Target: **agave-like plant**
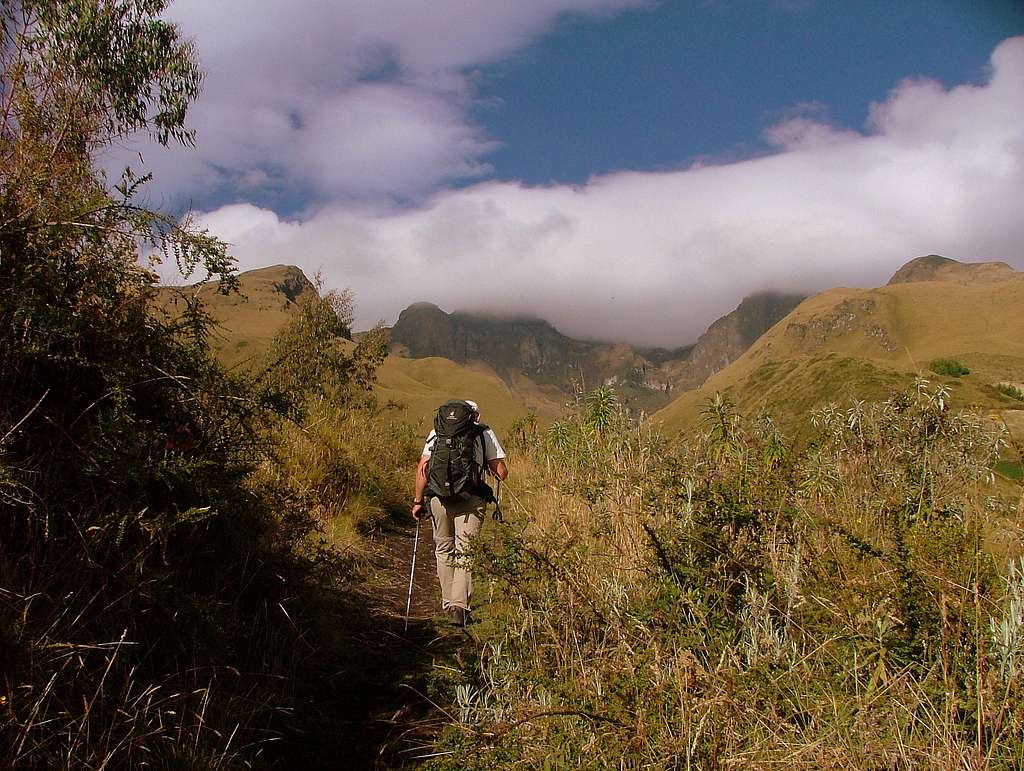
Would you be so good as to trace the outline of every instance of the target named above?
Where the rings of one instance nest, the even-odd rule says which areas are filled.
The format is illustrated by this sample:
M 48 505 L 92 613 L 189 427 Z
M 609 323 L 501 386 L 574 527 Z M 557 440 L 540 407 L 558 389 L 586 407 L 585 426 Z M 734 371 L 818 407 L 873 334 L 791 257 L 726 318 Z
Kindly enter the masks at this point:
M 1010 562 L 1008 574 L 1005 579 L 1007 587 L 1003 611 L 1000 617 L 991 617 L 990 622 L 990 633 L 994 657 L 1000 678 L 1005 682 L 1015 677 L 1024 670 L 1024 557 Z

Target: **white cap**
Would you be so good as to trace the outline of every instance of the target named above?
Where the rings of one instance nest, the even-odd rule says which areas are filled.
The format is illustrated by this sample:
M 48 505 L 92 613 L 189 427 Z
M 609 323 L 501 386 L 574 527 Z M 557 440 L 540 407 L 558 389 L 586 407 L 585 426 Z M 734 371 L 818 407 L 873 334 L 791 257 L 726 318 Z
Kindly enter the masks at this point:
M 479 413 L 480 411 L 478 406 L 476 402 L 471 400 L 465 399 L 467 400 L 463 400 L 468 407 L 474 412 Z

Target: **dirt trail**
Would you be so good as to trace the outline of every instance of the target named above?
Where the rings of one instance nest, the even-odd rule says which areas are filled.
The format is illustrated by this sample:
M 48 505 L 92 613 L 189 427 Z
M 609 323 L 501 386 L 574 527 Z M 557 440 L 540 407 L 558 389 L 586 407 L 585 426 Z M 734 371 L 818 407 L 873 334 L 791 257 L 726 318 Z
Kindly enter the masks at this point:
M 441 617 L 430 522 L 421 523 L 413 597 L 408 632 L 405 628 L 405 606 L 416 525 L 406 512 L 394 512 L 365 536 L 370 556 L 359 555 L 357 573 L 339 583 L 337 590 L 323 592 L 319 616 L 322 625 L 320 644 L 309 649 L 310 662 L 320 670 L 310 685 L 297 694 L 286 714 L 296 715 L 295 730 L 289 732 L 285 716 L 282 739 L 269 745 L 263 756 L 271 767 L 314 769 L 395 769 L 416 767 L 432 754 L 437 737 L 451 719 L 443 710 L 446 696 L 436 697 L 436 681 L 459 675 L 476 649 L 470 630 L 452 628 Z
M 388 607 L 392 607 L 400 615 L 404 628 L 404 615 L 408 593 L 408 585 L 416 527 L 410 518 L 409 522 L 390 520 L 369 536 L 370 543 L 376 547 L 384 598 Z M 431 524 L 426 520 L 419 525 L 419 540 L 410 614 L 410 634 L 415 626 L 429 625 L 438 620 L 439 608 L 439 589 L 437 584 Z
M 352 760 L 366 768 L 389 769 L 416 766 L 431 752 L 433 741 L 449 719 L 434 702 L 429 689 L 435 664 L 458 666 L 458 657 L 467 640 L 465 632 L 446 626 L 441 617 L 430 521 L 421 523 L 408 632 L 405 631 L 405 612 L 412 555 L 416 526 L 406 513 L 386 520 L 367 538 L 373 551 L 374 583 L 379 606 L 369 609 L 377 626 L 377 639 L 366 642 L 378 646 L 374 677 L 379 687 L 365 693 L 365 718 L 360 728 L 363 738 Z

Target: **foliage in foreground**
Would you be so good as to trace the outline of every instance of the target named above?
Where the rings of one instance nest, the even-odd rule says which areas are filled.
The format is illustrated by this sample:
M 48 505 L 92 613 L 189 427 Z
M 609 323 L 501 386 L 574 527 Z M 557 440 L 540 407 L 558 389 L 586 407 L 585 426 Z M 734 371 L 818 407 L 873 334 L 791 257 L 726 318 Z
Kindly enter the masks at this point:
M 1024 392 L 1014 385 L 1007 383 L 998 383 L 993 387 L 1000 393 L 1014 399 L 1020 401 L 1024 401 Z
M 348 348 L 344 297 L 309 299 L 280 337 L 265 371 L 251 376 L 226 374 L 209 353 L 209 318 L 195 303 L 174 319 L 153 312 L 154 275 L 136 263 L 140 246 L 178 264 L 186 274 L 197 267 L 230 292 L 234 283 L 224 244 L 133 202 L 143 181 L 126 172 L 113 195 L 93 167 L 94 152 L 138 130 L 149 130 L 158 141 L 192 141 L 182 121 L 202 79 L 193 50 L 161 16 L 163 0 L 3 0 L 0 4 L 0 402 L 0 765 L 21 768 L 245 768 L 286 755 L 296 762 L 344 747 L 344 732 L 325 721 L 353 695 L 329 685 L 342 672 L 358 678 L 361 664 L 344 638 L 371 624 L 365 604 L 349 590 L 354 565 L 331 546 L 338 517 L 394 500 L 393 479 L 413 443 L 385 421 L 381 431 L 393 450 L 371 470 L 360 464 L 369 421 L 382 420 L 366 393 L 382 354 L 379 336 Z
M 670 443 L 629 422 L 615 406 L 613 394 L 601 388 L 576 418 L 554 425 L 544 437 L 520 425 L 516 469 L 533 469 L 511 489 L 519 516 L 498 548 L 483 538 L 475 558 L 500 600 L 482 631 L 475 664 L 454 692 L 458 718 L 447 731 L 437 768 L 708 768 L 780 765 L 809 768 L 1014 767 L 1024 762 L 1024 590 L 1019 563 L 1003 578 L 985 543 L 988 528 L 997 527 L 1004 503 L 989 495 L 989 465 L 1002 445 L 1002 433 L 975 416 L 950 411 L 948 391 L 920 382 L 915 390 L 873 405 L 829 406 L 813 415 L 818 440 L 797 456 L 767 418 L 745 421 L 720 396 L 707 405 L 705 431 L 688 442 Z

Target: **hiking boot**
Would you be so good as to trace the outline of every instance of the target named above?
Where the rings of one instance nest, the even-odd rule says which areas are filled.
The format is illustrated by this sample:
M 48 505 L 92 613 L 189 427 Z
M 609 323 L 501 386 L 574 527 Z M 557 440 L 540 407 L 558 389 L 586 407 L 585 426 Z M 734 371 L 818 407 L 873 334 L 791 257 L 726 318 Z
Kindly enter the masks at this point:
M 468 622 L 468 611 L 460 607 L 450 607 L 447 612 L 448 620 L 451 625 L 461 628 L 464 628 Z

